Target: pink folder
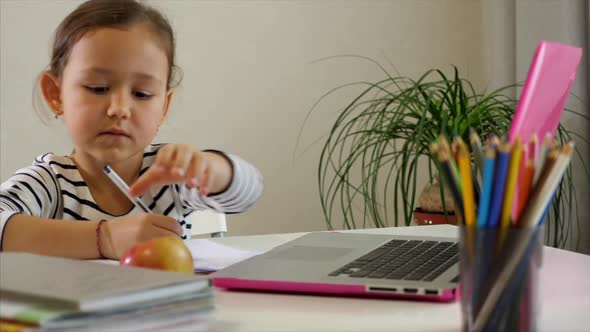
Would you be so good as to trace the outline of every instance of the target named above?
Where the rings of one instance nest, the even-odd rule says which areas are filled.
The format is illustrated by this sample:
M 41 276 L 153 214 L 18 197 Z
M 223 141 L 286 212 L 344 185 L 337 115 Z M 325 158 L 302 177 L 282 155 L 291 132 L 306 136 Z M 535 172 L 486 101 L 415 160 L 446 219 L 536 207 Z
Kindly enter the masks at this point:
M 508 135 L 511 143 L 519 135 L 524 146 L 526 155 L 532 153 L 536 155 L 535 151 L 528 151 L 529 142 L 533 133 L 537 133 L 540 140 L 548 133 L 555 135 L 570 89 L 574 81 L 577 68 L 580 62 L 582 54 L 581 48 L 545 41 L 541 41 L 536 49 L 516 111 L 512 120 Z
M 518 135 L 523 143 L 524 157 L 521 163 L 519 171 L 522 175 L 525 165 L 525 161 L 531 156 L 537 156 L 540 144 L 547 133 L 555 136 L 566 101 L 575 78 L 576 71 L 581 59 L 582 53 L 581 48 L 541 40 L 534 55 L 520 99 L 509 130 L 508 137 L 511 143 Z M 539 141 L 534 151 L 530 151 L 530 142 L 533 132 L 537 134 Z M 513 218 L 516 214 L 519 186 L 517 185 L 512 212 Z

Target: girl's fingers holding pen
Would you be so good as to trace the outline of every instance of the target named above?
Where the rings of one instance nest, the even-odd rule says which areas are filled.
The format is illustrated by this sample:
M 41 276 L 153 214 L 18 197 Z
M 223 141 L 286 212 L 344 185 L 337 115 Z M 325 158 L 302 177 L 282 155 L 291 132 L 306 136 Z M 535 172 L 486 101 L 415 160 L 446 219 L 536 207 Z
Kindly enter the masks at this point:
M 171 232 L 176 235 L 182 235 L 182 228 L 176 220 L 172 218 L 166 216 L 160 215 L 153 215 L 150 219 L 152 225 L 158 228 L 167 233 Z M 170 235 L 169 233 L 164 235 Z
M 203 163 L 203 159 L 201 153 L 195 151 L 192 156 L 188 169 L 186 177 L 186 183 L 189 188 L 196 188 L 202 186 L 202 176 L 204 169 Z
M 196 149 L 190 145 L 186 144 L 168 144 L 160 149 L 158 153 L 154 164 L 158 165 L 170 171 L 174 175 L 181 177 L 185 177 L 188 172 L 188 169 L 195 153 L 198 153 Z
M 164 169 L 155 165 L 153 165 L 142 175 L 133 183 L 129 186 L 129 193 L 133 196 L 140 196 L 144 194 L 153 184 L 159 181 L 163 176 Z
M 175 183 L 179 183 L 183 181 L 184 177 L 177 174 L 173 172 L 169 169 L 163 167 L 159 165 L 153 165 L 130 186 L 129 191 L 132 196 L 140 196 L 144 194 L 150 187 L 157 185 L 163 185 Z
M 205 196 L 209 193 L 209 189 L 210 175 L 209 168 L 206 168 L 203 173 L 203 174 L 201 178 L 201 183 L 199 189 L 201 195 Z
M 170 167 L 172 168 L 172 172 L 177 174 L 180 176 L 185 176 L 187 173 L 187 168 L 188 168 L 194 153 L 194 148 L 188 145 L 182 144 L 176 144 L 175 147 L 175 152 L 173 156 L 174 159 L 169 161 Z
M 175 144 L 167 144 L 159 149 L 154 162 L 154 165 L 158 165 L 164 168 L 171 168 L 174 166 L 173 162 L 175 158 L 176 150 Z

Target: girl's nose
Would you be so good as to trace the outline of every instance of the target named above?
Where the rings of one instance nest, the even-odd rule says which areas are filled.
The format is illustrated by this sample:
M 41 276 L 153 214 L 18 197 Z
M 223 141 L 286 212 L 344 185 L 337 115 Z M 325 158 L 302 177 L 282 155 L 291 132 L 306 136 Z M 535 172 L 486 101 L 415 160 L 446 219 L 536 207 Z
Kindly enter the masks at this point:
M 128 94 L 123 91 L 114 91 L 111 95 L 111 102 L 106 114 L 110 117 L 117 117 L 125 119 L 130 117 L 131 112 L 132 100 Z

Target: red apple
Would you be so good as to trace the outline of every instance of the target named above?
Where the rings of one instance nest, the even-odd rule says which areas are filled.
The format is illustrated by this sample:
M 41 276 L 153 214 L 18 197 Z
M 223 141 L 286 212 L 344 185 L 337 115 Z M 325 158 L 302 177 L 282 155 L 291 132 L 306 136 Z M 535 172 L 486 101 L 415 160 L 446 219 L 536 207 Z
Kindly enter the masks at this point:
M 181 239 L 175 236 L 166 236 L 137 244 L 127 250 L 120 260 L 120 265 L 134 266 L 148 268 L 158 269 L 177 272 L 194 273 L 193 259 L 189 250 Z

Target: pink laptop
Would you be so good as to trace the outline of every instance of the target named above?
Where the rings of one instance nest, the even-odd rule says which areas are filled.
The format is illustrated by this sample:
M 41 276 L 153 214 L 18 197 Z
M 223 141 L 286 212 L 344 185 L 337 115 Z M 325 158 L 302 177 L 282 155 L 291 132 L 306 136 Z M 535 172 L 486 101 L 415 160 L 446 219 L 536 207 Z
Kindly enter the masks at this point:
M 575 47 L 541 40 L 537 48 L 530 66 L 515 114 L 512 120 L 508 135 L 511 143 L 518 136 L 524 145 L 524 152 L 525 156 L 522 160 L 520 167 L 522 173 L 527 159 L 537 156 L 540 144 L 536 145 L 533 152 L 529 143 L 534 133 L 541 143 L 547 134 L 555 136 L 566 101 L 575 78 L 576 71 L 582 57 L 582 49 Z M 512 214 L 516 216 L 518 204 L 514 203 Z M 519 197 L 518 193 L 520 189 L 517 184 L 515 199 Z
M 518 105 L 509 130 L 509 138 L 511 142 L 519 135 L 526 148 L 534 132 L 538 137 L 541 141 L 547 133 L 555 135 L 566 101 L 575 78 L 576 71 L 581 59 L 582 53 L 581 48 L 545 41 L 541 41 L 538 46 L 529 69 L 526 81 L 522 91 Z M 535 153 L 533 150 L 526 153 Z

